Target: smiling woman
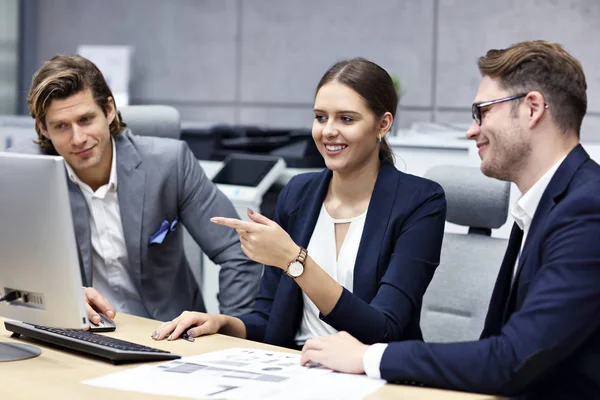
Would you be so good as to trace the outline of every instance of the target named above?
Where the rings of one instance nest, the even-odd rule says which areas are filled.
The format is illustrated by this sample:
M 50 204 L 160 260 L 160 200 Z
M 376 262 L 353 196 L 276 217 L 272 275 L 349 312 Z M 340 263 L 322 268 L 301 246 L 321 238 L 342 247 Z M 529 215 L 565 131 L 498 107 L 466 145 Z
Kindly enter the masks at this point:
M 351 88 L 341 83 L 333 81 L 325 84 L 319 89 L 316 96 L 314 109 L 315 117 L 312 130 L 312 135 L 317 147 L 324 159 L 327 167 L 338 174 L 351 175 L 359 170 L 369 170 L 375 175 L 378 169 L 380 148 L 384 144 L 378 140 L 389 130 L 393 117 L 388 111 L 379 119 L 368 107 L 364 100 Z
M 156 339 L 177 338 L 185 331 L 192 337 L 216 332 L 298 349 L 309 339 L 345 330 L 368 343 L 407 339 L 423 340 L 419 326 L 422 297 L 439 262 L 446 210 L 445 194 L 436 183 L 400 172 L 394 167 L 392 153 L 384 138 L 392 125 L 397 99 L 392 79 L 380 66 L 363 59 L 351 59 L 336 64 L 326 72 L 316 89 L 312 136 L 328 168 L 322 172 L 296 175 L 280 193 L 274 222 L 249 209 L 247 221 L 216 216 L 211 222 L 236 229 L 240 236 L 241 248 L 248 257 L 266 266 L 253 313 L 237 318 L 221 315 L 186 312 L 179 317 L 160 326 L 152 336 Z
M 338 62 L 323 76 L 317 87 L 315 102 L 315 121 L 313 125 L 313 137 L 326 162 L 328 161 L 327 155 L 336 155 L 335 150 L 330 154 L 324 153 L 322 149 L 327 149 L 328 141 L 332 141 L 332 146 L 337 145 L 333 141 L 341 132 L 342 139 L 346 136 L 360 140 L 357 135 L 367 139 L 360 144 L 367 145 L 363 150 L 364 156 L 372 159 L 381 158 L 393 164 L 394 160 L 393 154 L 385 136 L 391 129 L 398 101 L 398 97 L 393 81 L 386 71 L 376 64 L 361 58 L 357 58 Z

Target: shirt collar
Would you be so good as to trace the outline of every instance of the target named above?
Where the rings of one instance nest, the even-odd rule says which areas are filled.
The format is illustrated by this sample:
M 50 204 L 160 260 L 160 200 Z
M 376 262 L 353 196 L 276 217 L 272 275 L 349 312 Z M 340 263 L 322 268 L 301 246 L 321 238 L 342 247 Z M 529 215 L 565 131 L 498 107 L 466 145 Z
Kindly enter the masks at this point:
M 117 191 L 117 175 L 116 160 L 117 156 L 116 151 L 116 146 L 113 138 L 111 136 L 112 151 L 112 155 L 111 170 L 108 184 L 109 190 Z M 82 181 L 80 179 L 69 164 L 65 161 L 64 161 L 67 172 L 70 180 L 77 184 L 80 188 L 83 184 L 86 187 L 90 187 Z
M 565 155 L 549 169 L 512 207 L 511 214 L 518 226 L 523 230 L 528 229 L 532 221 L 542 196 L 555 173 L 566 157 Z

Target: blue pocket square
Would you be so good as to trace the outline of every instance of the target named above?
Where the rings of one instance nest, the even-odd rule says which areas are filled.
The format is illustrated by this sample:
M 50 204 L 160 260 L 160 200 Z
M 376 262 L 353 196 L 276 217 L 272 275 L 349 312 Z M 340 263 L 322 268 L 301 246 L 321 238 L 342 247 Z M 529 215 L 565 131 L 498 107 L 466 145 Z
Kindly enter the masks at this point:
M 169 233 L 175 231 L 178 221 L 179 220 L 175 219 L 170 223 L 166 220 L 162 222 L 160 227 L 155 233 L 150 236 L 149 245 L 157 244 L 161 244 Z

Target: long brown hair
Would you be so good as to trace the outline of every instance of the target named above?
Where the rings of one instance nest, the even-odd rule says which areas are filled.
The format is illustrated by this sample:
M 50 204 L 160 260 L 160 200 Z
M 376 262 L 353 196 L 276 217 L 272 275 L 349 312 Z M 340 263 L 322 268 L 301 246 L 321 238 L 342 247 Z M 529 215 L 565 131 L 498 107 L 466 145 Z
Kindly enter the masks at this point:
M 111 90 L 99 69 L 88 59 L 75 55 L 57 55 L 45 63 L 34 75 L 28 97 L 28 105 L 31 115 L 36 121 L 35 128 L 38 135 L 37 143 L 45 150 L 56 153 L 52 142 L 43 135 L 37 121 L 46 128 L 45 119 L 47 110 L 53 99 L 64 99 L 90 88 L 95 102 L 102 110 L 106 117 L 108 110 L 108 101 L 112 101 L 115 108 L 115 117 L 109 127 L 111 136 L 118 136 L 126 126 L 116 108 Z
M 322 86 L 332 81 L 341 83 L 351 88 L 364 99 L 368 108 L 380 119 L 388 111 L 395 117 L 398 101 L 398 97 L 392 79 L 388 73 L 378 65 L 363 58 L 353 58 L 338 62 L 329 69 L 322 77 L 316 89 L 316 94 Z M 394 155 L 384 135 L 381 141 L 379 152 L 379 158 L 394 164 L 395 162 Z

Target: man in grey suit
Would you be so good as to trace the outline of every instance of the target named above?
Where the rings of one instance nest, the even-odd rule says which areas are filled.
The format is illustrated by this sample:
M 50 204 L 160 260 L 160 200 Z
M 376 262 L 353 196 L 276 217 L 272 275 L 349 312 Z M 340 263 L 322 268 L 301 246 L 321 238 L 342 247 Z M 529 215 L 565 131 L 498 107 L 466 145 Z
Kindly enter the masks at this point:
M 214 216 L 238 217 L 232 204 L 205 175 L 198 162 L 185 143 L 177 140 L 136 136 L 127 128 L 116 108 L 112 94 L 102 74 L 92 62 L 80 56 L 56 56 L 42 66 L 34 75 L 27 103 L 38 134 L 38 140 L 30 148 L 13 150 L 59 155 L 64 158 L 68 177 L 71 206 L 79 253 L 89 317 L 95 323 L 99 322 L 98 311 L 113 319 L 116 311 L 162 320 L 171 320 L 187 309 L 205 311 L 204 301 L 184 254 L 182 223 L 212 262 L 221 265 L 218 296 L 221 312 L 235 317 L 251 311 L 263 267 L 249 260 L 242 252 L 237 232 L 211 223 L 209 219 Z

